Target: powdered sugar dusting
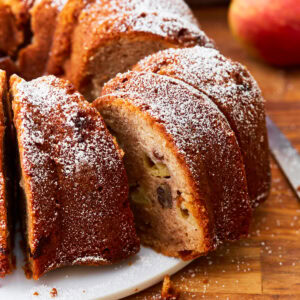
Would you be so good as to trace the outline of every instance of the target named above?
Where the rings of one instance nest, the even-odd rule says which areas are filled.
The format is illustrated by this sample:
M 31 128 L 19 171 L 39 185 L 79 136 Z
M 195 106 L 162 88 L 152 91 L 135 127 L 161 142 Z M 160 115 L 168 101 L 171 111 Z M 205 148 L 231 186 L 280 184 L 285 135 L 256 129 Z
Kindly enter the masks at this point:
M 54 257 L 45 263 L 45 270 L 55 268 L 62 264 L 84 263 L 87 259 L 91 263 L 97 263 L 127 256 L 137 251 L 136 240 L 131 212 L 125 204 L 127 200 L 127 182 L 124 168 L 112 139 L 109 135 L 100 116 L 94 108 L 81 97 L 69 83 L 58 79 L 53 76 L 39 78 L 31 82 L 21 81 L 13 85 L 14 97 L 13 106 L 18 137 L 25 186 L 30 192 L 32 196 L 30 200 L 33 217 L 32 233 L 33 237 L 31 251 L 34 257 L 46 252 L 49 255 L 43 247 L 50 244 L 47 248 Z M 49 243 L 55 235 L 55 242 Z
M 180 0 L 163 0 L 165 1 L 154 0 L 148 1 L 150 0 L 97 0 L 93 2 L 95 3 L 88 4 L 84 10 L 90 13 L 92 12 L 96 14 L 104 14 L 112 16 L 113 14 L 117 14 L 132 13 L 154 12 L 165 13 L 163 12 L 171 13 L 182 18 L 191 23 L 197 25 L 198 23 L 193 14 L 189 8 L 184 1 Z
M 163 13 L 153 12 L 135 12 L 119 15 L 104 15 L 85 12 L 80 18 L 82 22 L 80 23 L 81 28 L 80 32 L 86 32 L 87 30 L 97 37 L 96 45 L 100 45 L 101 40 L 105 40 L 109 37 L 110 39 L 123 33 L 130 35 L 130 33 L 147 33 L 158 36 L 176 44 L 181 44 L 187 47 L 197 45 L 201 45 L 207 47 L 214 47 L 213 43 L 199 27 L 190 23 L 183 19 L 179 19 L 176 15 L 164 12 Z M 82 39 L 83 44 L 82 48 L 86 50 L 95 48 L 95 41 L 94 37 L 89 39 Z
M 183 156 L 201 192 L 206 190 L 205 183 L 207 179 L 212 188 L 211 200 L 215 218 L 217 234 L 221 241 L 225 237 L 231 239 L 238 237 L 242 233 L 247 232 L 247 226 L 250 211 L 243 165 L 235 136 L 226 120 L 215 105 L 205 96 L 193 88 L 177 80 L 164 76 L 148 73 L 129 72 L 118 76 L 104 86 L 103 95 L 113 94 L 115 96 L 125 98 L 143 111 L 150 115 L 160 126 L 164 127 L 169 136 L 174 142 L 179 151 Z M 208 173 L 209 179 L 205 178 Z

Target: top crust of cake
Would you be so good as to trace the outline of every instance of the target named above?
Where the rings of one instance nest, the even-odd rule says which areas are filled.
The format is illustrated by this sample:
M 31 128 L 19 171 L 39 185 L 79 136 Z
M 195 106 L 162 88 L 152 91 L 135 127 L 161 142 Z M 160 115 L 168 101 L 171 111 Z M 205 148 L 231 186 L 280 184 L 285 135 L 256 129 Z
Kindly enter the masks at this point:
M 173 14 L 195 25 L 198 25 L 198 22 L 194 16 L 192 12 L 188 6 L 184 1 L 180 0 L 166 0 L 162 1 L 156 0 L 148 1 L 150 0 L 94 0 L 96 1 L 91 1 L 84 7 L 83 11 L 96 16 L 102 15 L 103 16 L 111 16 L 117 14 L 124 14 L 138 12 L 136 13 L 158 12 L 163 13 L 165 12 Z
M 11 91 L 13 99 L 14 123 L 17 130 L 22 176 L 21 183 L 26 194 L 28 224 L 27 228 L 28 240 L 33 277 L 37 278 L 45 272 L 60 266 L 74 264 L 89 264 L 93 265 L 110 263 L 136 253 L 139 249 L 139 242 L 136 236 L 133 221 L 133 216 L 129 208 L 127 179 L 119 151 L 98 112 L 77 93 L 72 85 L 66 81 L 58 79 L 53 76 L 43 77 L 27 83 L 14 75 L 11 79 Z
M 206 190 L 204 176 L 208 176 L 208 180 L 210 192 L 209 199 L 204 205 L 208 211 L 213 211 L 210 217 L 212 234 L 215 243 L 226 240 L 234 240 L 247 233 L 251 217 L 251 209 L 246 184 L 244 167 L 239 147 L 235 136 L 226 119 L 216 106 L 208 97 L 186 84 L 170 77 L 149 73 L 128 72 L 124 74 L 120 74 L 105 85 L 102 92 L 102 97 L 95 101 L 94 105 L 99 108 L 112 98 L 124 99 L 151 117 L 154 122 L 158 123 L 177 149 L 178 155 L 187 166 L 195 189 L 195 194 L 200 193 Z M 203 175 L 201 165 L 204 165 L 205 175 Z
M 245 67 L 224 57 L 217 50 L 197 46 L 192 48 L 176 49 L 169 49 L 158 52 L 140 61 L 132 70 L 152 72 L 173 77 L 183 81 L 199 90 L 209 96 L 224 114 L 228 120 L 238 139 L 245 163 L 249 194 L 254 207 L 267 198 L 270 187 L 270 173 L 268 143 L 265 122 L 264 100 L 256 83 Z

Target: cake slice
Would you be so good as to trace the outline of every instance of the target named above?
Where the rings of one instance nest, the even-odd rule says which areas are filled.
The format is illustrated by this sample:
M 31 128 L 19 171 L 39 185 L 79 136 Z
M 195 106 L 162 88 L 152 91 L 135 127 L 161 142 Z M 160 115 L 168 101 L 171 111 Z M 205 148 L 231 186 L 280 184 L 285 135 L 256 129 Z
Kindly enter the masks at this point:
M 106 128 L 100 115 L 74 88 L 69 82 L 50 76 L 27 82 L 14 75 L 10 81 L 13 112 L 19 150 L 20 170 L 20 185 L 22 189 L 23 220 L 29 268 L 35 280 L 46 272 L 56 268 L 68 265 L 95 265 L 110 264 L 134 254 L 139 250 L 139 242 L 135 231 L 132 212 L 129 207 L 127 178 L 122 161 L 122 153 Z
M 14 258 L 12 253 L 13 243 L 13 235 L 12 212 L 13 180 L 11 173 L 11 161 L 9 157 L 12 144 L 11 135 L 11 128 L 8 123 L 7 109 L 8 111 L 7 103 L 8 105 L 6 75 L 4 71 L 0 70 L 0 142 L 0 277 L 3 277 L 8 274 L 11 273 L 14 267 Z
M 199 45 L 213 47 L 213 43 L 198 26 L 189 22 L 175 14 L 161 10 L 159 11 L 143 10 L 143 6 L 140 10 L 126 11 L 117 13 L 111 12 L 108 8 L 108 13 L 101 12 L 101 5 L 97 3 L 79 11 L 74 8 L 74 14 L 79 16 L 72 23 L 70 19 L 58 22 L 66 23 L 62 32 L 57 31 L 49 60 L 47 72 L 66 76 L 89 101 L 93 100 L 100 95 L 103 84 L 118 73 L 127 71 L 142 58 L 159 50 L 172 47 L 188 47 Z
M 89 22 L 89 19 L 96 19 L 99 24 L 105 19 L 115 17 L 116 15 L 120 15 L 137 12 L 142 13 L 155 12 L 160 14 L 166 12 L 173 14 L 179 19 L 183 19 L 198 26 L 198 23 L 192 12 L 183 0 L 165 0 L 163 1 L 157 0 L 92 0 L 86 1 L 68 0 L 65 4 L 58 17 L 56 29 L 48 65 L 48 71 L 49 73 L 58 75 L 64 72 L 64 64 L 72 51 L 72 41 L 75 28 L 82 22 Z
M 236 137 L 225 117 L 207 96 L 184 83 L 166 76 L 142 72 L 129 72 L 118 76 L 105 85 L 101 96 L 93 104 L 101 113 L 108 127 L 125 153 L 124 160 L 129 179 L 131 201 L 142 243 L 168 255 L 188 259 L 194 258 L 216 248 L 217 245 L 227 240 L 235 240 L 247 234 L 251 216 L 251 207 L 247 189 L 246 176 L 242 157 Z
M 169 49 L 158 52 L 140 61 L 132 70 L 141 71 L 147 71 L 172 77 L 181 80 L 206 94 L 218 107 L 226 117 L 235 133 L 239 143 L 243 157 L 247 178 L 249 195 L 252 201 L 252 206 L 255 207 L 267 198 L 270 188 L 270 168 L 268 142 L 265 120 L 264 100 L 258 87 L 255 81 L 245 67 L 224 57 L 216 50 L 197 46 L 192 48 L 178 49 Z

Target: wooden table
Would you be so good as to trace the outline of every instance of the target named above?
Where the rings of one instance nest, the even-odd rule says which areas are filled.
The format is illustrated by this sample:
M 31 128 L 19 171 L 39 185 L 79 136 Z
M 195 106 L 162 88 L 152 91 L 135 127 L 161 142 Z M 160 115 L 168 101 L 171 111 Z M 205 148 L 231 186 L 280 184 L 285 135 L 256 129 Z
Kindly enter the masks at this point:
M 199 258 L 171 278 L 176 288 L 181 291 L 181 299 L 188 299 L 300 299 L 300 205 L 277 166 L 272 160 L 272 189 L 269 199 L 255 213 L 250 236 L 248 239 L 236 243 L 225 245 L 217 251 L 206 257 Z M 227 23 L 227 12 L 225 7 L 203 8 L 194 10 L 204 30 L 210 37 L 214 38 L 219 49 L 225 55 L 246 65 L 259 83 L 266 101 L 266 111 L 292 142 L 295 147 L 300 151 L 300 68 L 288 70 L 273 68 L 262 63 L 249 56 L 246 52 L 231 36 Z M 159 299 L 161 284 L 155 286 L 127 299 Z

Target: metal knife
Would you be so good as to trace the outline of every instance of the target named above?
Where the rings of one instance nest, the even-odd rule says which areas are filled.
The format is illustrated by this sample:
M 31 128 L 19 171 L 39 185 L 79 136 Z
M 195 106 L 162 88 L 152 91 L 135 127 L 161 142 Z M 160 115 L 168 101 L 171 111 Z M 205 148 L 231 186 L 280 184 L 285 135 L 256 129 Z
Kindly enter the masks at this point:
M 290 142 L 279 129 L 267 115 L 266 120 L 268 132 L 269 144 L 271 151 L 275 159 L 279 165 L 285 175 L 298 198 L 300 202 L 300 155 L 298 151 L 294 148 Z

